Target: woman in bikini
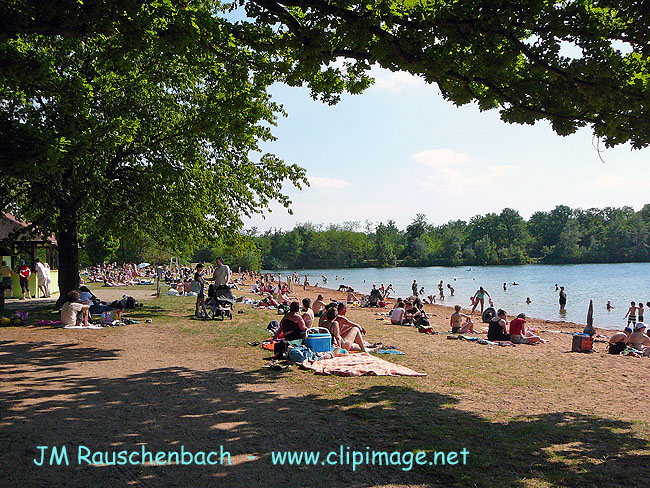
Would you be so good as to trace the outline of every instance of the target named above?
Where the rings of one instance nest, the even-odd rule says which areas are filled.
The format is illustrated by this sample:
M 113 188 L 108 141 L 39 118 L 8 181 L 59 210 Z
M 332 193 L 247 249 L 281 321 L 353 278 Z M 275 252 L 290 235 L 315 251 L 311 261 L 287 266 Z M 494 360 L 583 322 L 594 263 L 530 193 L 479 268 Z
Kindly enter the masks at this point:
M 470 316 L 460 312 L 462 306 L 458 305 L 454 305 L 455 312 L 451 315 L 450 319 L 450 323 L 451 329 L 454 334 L 458 333 L 460 334 L 469 332 L 470 333 L 476 333 L 473 327 L 473 323 Z
M 473 303 L 473 307 L 471 313 L 472 315 L 475 310 L 480 302 L 481 308 L 481 314 L 483 314 L 484 308 L 484 300 L 486 295 L 491 299 L 490 294 L 481 286 L 477 291 L 472 298 Z

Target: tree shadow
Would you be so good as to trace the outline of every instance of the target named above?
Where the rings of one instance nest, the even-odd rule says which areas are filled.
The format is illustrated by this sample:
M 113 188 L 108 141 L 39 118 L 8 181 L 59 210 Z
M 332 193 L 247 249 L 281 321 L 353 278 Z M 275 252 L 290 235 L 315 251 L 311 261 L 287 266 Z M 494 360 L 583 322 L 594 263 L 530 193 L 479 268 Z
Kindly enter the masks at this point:
M 202 372 L 180 367 L 153 369 L 120 377 L 81 377 L 62 366 L 68 361 L 90 361 L 111 359 L 116 351 L 97 352 L 89 348 L 73 354 L 67 346 L 56 350 L 47 343 L 22 346 L 4 343 L 0 363 L 3 371 L 13 368 L 29 377 L 30 366 L 42 367 L 55 374 L 24 387 L 0 387 L 0 405 L 3 417 L 0 437 L 4 445 L 0 474 L 6 486 L 122 486 L 133 483 L 149 486 L 313 486 L 324 487 L 414 484 L 429 486 L 525 486 L 529 479 L 549 486 L 643 486 L 650 472 L 647 441 L 634 435 L 631 423 L 570 412 L 552 413 L 497 423 L 458 408 L 455 397 L 392 384 L 374 385 L 400 379 L 348 378 L 369 385 L 338 400 L 300 392 L 300 381 L 320 383 L 324 387 L 334 387 L 339 380 L 294 370 L 279 372 L 265 371 L 244 372 L 229 368 Z M 273 466 L 270 452 L 280 450 L 340 451 L 340 446 L 359 451 L 427 451 L 431 461 L 434 451 L 460 451 L 464 447 L 470 452 L 465 465 L 396 466 L 358 466 L 354 472 L 349 465 Z M 81 444 L 95 451 L 141 450 L 140 443 L 153 452 L 161 450 L 218 451 L 221 446 L 232 455 L 230 466 L 107 466 L 99 468 L 77 464 L 77 449 Z M 36 466 L 32 459 L 41 459 L 37 446 L 67 446 L 71 466 Z M 278 386 L 277 377 L 302 374 L 294 389 Z M 48 352 L 40 358 L 31 356 L 41 348 Z

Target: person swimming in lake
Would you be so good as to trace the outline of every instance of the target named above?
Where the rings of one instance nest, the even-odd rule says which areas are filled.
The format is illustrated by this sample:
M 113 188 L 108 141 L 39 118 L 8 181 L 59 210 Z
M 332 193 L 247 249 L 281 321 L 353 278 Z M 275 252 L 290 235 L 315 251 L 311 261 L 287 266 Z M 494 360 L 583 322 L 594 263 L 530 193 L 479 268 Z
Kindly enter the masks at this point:
M 530 297 L 527 297 L 526 300 L 526 304 L 530 305 L 532 303 Z

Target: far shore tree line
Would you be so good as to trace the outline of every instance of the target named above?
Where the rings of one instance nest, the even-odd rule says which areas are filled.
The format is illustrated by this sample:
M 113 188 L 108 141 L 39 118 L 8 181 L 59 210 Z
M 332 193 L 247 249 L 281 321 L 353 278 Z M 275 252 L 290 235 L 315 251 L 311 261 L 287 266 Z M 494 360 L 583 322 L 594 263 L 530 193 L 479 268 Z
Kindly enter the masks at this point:
M 534 263 L 555 264 L 643 262 L 650 261 L 650 204 L 646 204 L 638 213 L 632 207 L 576 209 L 561 205 L 550 211 L 538 211 L 525 221 L 516 209 L 506 208 L 500 212 L 474 216 L 468 221 L 458 220 L 435 226 L 428 223 L 425 214 L 418 214 L 403 232 L 391 220 L 374 225 L 352 222 L 324 227 L 310 223 L 299 224 L 289 231 L 275 230 L 253 235 L 252 239 L 259 251 L 261 264 L 264 269 L 323 268 L 456 265 L 513 265 Z
M 114 240 L 94 234 L 86 236 L 80 254 L 83 266 L 109 261 L 167 263 L 176 256 L 182 264 L 213 263 L 221 255 L 231 267 L 245 270 L 412 266 L 462 266 L 496 265 L 646 262 L 650 261 L 650 203 L 637 212 L 632 207 L 576 209 L 561 205 L 550 211 L 538 211 L 525 221 L 516 209 L 506 208 L 500 212 L 474 216 L 468 221 L 458 220 L 435 226 L 428 222 L 425 214 L 417 214 L 405 230 L 399 230 L 393 220 L 376 224 L 355 222 L 327 225 L 303 223 L 286 232 L 278 229 L 259 232 L 255 228 L 247 230 L 237 239 L 197 243 L 171 250 L 149 238 Z

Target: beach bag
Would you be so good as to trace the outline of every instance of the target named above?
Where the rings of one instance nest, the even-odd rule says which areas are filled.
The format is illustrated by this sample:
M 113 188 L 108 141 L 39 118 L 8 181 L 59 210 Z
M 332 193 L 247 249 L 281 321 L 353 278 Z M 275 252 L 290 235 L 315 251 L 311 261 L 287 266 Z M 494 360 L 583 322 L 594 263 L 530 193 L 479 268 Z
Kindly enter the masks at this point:
M 306 360 L 312 361 L 316 359 L 316 353 L 307 346 L 296 346 L 289 349 L 288 354 L 288 359 L 295 363 L 301 363 Z
M 289 313 L 290 309 L 291 308 L 287 305 L 286 305 L 280 304 L 282 305 L 278 305 L 278 314 L 282 314 L 283 315 Z
M 577 333 L 573 335 L 572 348 L 572 352 L 592 352 L 593 346 L 593 337 L 586 334 L 581 334 Z
M 114 311 L 110 310 L 105 310 L 107 311 L 102 312 L 100 321 L 101 325 L 111 325 L 114 319 Z
M 190 291 L 192 292 L 199 293 L 201 290 L 201 284 L 200 282 L 196 280 L 192 280 L 190 287 Z
M 132 309 L 136 308 L 137 304 L 137 303 L 134 297 L 130 296 L 125 296 L 122 301 L 125 305 L 121 308 Z
M 29 317 L 29 312 L 17 311 L 16 311 L 14 315 L 14 325 L 20 325 L 24 326 L 27 325 L 28 315 Z
M 289 345 L 288 341 L 282 340 L 274 343 L 274 357 L 277 359 L 287 359 L 288 349 L 288 345 Z

